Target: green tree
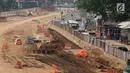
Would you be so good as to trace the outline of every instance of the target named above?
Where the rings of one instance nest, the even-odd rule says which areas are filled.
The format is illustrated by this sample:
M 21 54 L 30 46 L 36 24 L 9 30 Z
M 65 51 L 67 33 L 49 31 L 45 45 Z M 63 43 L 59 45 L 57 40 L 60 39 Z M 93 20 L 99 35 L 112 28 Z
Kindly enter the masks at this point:
M 3 2 L 4 1 L 0 0 L 0 11 L 4 10 L 2 8 Z
M 7 2 L 9 10 L 14 9 L 16 0 L 8 0 Z
M 0 0 L 0 11 L 7 11 L 13 9 L 15 5 L 15 0 Z
M 76 3 L 78 8 L 80 9 L 84 9 L 88 12 L 93 12 L 93 13 L 102 15 L 103 19 L 106 20 L 107 20 L 108 15 L 107 17 L 108 13 L 109 14 L 111 18 L 111 19 L 115 19 L 116 21 L 117 17 L 121 16 L 122 17 L 123 15 L 123 19 L 127 18 L 126 15 L 128 14 L 118 14 L 116 10 L 116 8 L 117 0 L 77 0 L 77 2 Z M 120 20 L 119 18 L 118 20 Z

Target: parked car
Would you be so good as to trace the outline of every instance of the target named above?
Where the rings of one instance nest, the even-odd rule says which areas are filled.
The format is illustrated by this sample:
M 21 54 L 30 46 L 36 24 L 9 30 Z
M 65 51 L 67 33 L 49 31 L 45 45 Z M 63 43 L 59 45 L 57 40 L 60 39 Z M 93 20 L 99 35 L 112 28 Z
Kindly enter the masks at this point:
M 67 23 L 68 26 L 74 29 L 78 29 L 79 27 L 79 23 L 76 21 L 72 20 L 68 20 Z
M 81 17 L 76 17 L 76 21 L 82 21 Z

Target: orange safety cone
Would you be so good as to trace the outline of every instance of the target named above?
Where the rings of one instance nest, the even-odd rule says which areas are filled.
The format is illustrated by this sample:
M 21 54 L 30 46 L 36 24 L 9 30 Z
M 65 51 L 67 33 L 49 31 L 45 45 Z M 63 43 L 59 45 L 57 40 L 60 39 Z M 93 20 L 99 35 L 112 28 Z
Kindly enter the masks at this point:
M 52 73 L 57 73 L 57 66 L 56 65 L 52 65 Z
M 79 57 L 87 57 L 88 53 L 86 50 L 82 50 L 78 52 L 77 55 Z
M 5 53 L 5 51 L 7 47 L 7 42 L 3 44 L 2 49 L 2 53 Z

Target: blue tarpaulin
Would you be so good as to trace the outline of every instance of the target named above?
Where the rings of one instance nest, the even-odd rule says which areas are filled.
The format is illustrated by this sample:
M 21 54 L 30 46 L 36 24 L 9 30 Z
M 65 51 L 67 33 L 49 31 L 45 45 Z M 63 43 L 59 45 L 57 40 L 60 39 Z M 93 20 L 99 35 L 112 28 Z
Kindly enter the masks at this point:
M 33 44 L 35 39 L 37 38 L 32 37 L 28 37 L 28 39 L 27 39 L 29 43 Z

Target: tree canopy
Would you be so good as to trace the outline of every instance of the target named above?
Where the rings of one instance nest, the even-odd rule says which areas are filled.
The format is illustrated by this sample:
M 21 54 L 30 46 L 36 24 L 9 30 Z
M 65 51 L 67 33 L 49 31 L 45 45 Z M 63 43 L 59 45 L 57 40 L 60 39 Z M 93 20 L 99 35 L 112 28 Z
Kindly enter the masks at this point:
M 13 9 L 15 5 L 15 0 L 0 0 L 0 11 L 7 11 Z
M 120 16 L 123 17 L 121 16 L 126 17 L 126 14 L 128 13 L 122 14 L 118 14 L 116 10 L 118 10 L 116 8 L 117 0 L 77 0 L 77 2 L 76 3 L 79 9 L 84 9 L 88 12 L 93 12 L 93 13 L 102 15 L 103 19 L 106 20 L 107 20 L 108 15 L 107 17 L 108 13 L 109 14 L 111 18 L 111 19 L 115 19 L 116 20 L 118 16 L 119 19 Z M 125 18 L 121 19 L 122 20 Z

